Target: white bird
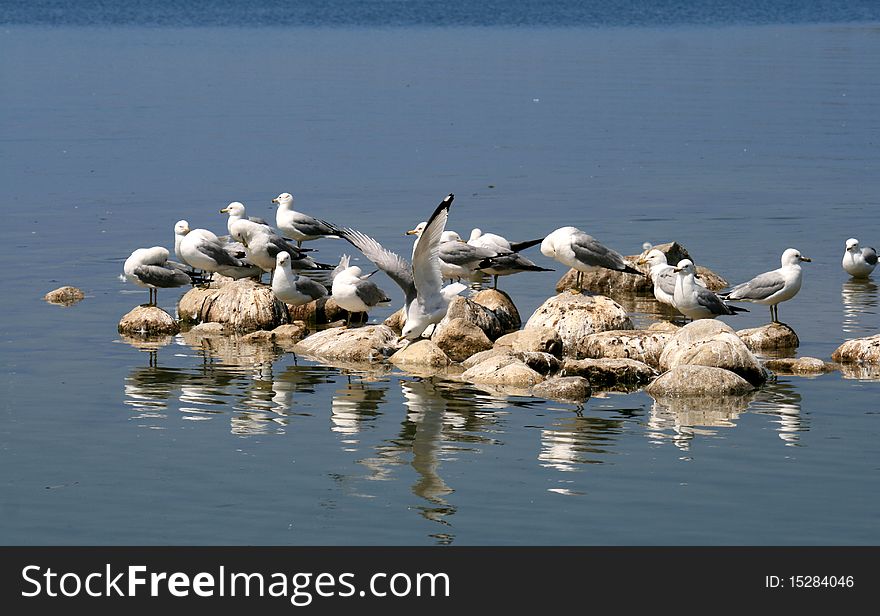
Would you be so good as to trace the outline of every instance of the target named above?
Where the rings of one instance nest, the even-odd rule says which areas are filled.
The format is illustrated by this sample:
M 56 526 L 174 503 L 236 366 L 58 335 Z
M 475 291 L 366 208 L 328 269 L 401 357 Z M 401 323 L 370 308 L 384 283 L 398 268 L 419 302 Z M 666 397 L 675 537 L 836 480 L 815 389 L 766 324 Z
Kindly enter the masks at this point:
M 376 305 L 387 305 L 392 301 L 385 292 L 369 279 L 372 273 L 364 275 L 360 267 L 349 265 L 350 261 L 348 255 L 343 255 L 333 279 L 331 294 L 337 305 L 349 312 L 349 320 L 351 313 L 366 313 Z
M 412 340 L 419 338 L 430 325 L 439 323 L 446 314 L 451 300 L 467 287 L 459 282 L 442 287 L 439 258 L 439 244 L 448 216 L 448 210 L 454 198 L 450 193 L 437 207 L 427 222 L 423 232 L 413 245 L 412 266 L 396 254 L 385 249 L 377 241 L 361 232 L 349 228 L 335 229 L 336 234 L 351 243 L 401 287 L 405 295 L 405 322 L 401 337 Z
M 291 267 L 291 256 L 283 250 L 276 255 L 276 265 L 272 279 L 272 290 L 274 295 L 284 303 L 292 305 L 301 305 L 325 296 L 329 293 L 324 286 L 304 276 L 298 275 Z
M 481 229 L 475 227 L 469 237 L 468 244 L 475 246 L 510 252 L 510 254 L 501 255 L 487 260 L 479 264 L 481 271 L 493 277 L 493 288 L 497 289 L 499 276 L 510 275 L 527 271 L 555 271 L 549 268 L 542 268 L 518 252 L 522 250 L 541 243 L 544 238 L 512 243 L 502 236 L 490 233 L 483 233 Z
M 712 319 L 721 315 L 729 315 L 748 310 L 738 307 L 729 305 L 713 292 L 696 284 L 695 277 L 695 265 L 688 259 L 683 259 L 672 269 L 676 274 L 674 293 L 674 307 L 685 316 L 693 320 L 702 319 Z
M 638 261 L 638 264 L 646 264 L 650 265 L 650 275 L 653 286 L 653 292 L 655 297 L 659 302 L 671 306 L 675 308 L 674 295 L 677 277 L 673 266 L 669 265 L 667 261 L 667 256 L 661 251 L 657 249 L 649 249 L 647 254 Z M 705 283 L 698 278 L 695 278 L 695 284 L 705 288 Z
M 237 243 L 225 243 L 212 232 L 205 229 L 190 229 L 189 224 L 186 220 L 181 220 L 176 223 L 174 228 L 175 238 L 175 253 L 182 262 L 193 268 L 209 272 L 216 272 L 235 279 L 261 275 L 262 270 L 237 255 L 244 256 L 244 246 Z
M 842 262 L 842 268 L 854 278 L 868 278 L 877 264 L 877 254 L 874 248 L 868 247 L 860 248 L 859 242 L 856 238 L 851 238 L 846 241 L 846 247 Z
M 775 270 L 761 274 L 746 282 L 735 286 L 729 291 L 718 294 L 723 298 L 731 300 L 746 301 L 762 304 L 770 306 L 771 318 L 772 322 L 778 322 L 778 304 L 793 298 L 801 288 L 802 280 L 802 270 L 799 262 L 811 262 L 810 258 L 802 256 L 800 252 L 793 248 L 788 248 L 783 253 L 781 259 L 781 267 Z
M 557 229 L 544 238 L 541 244 L 541 251 L 545 256 L 553 258 L 577 271 L 576 286 L 575 291 L 580 293 L 582 273 L 596 270 L 602 268 L 643 276 L 641 272 L 627 264 L 622 255 L 598 242 L 595 238 L 574 227 L 568 226 Z
M 149 289 L 149 306 L 155 306 L 157 301 L 157 288 L 172 288 L 191 284 L 191 279 L 183 270 L 183 265 L 168 260 L 169 256 L 169 251 L 163 247 L 156 246 L 149 248 L 139 248 L 132 252 L 123 265 L 124 276 L 130 282 Z
M 445 230 L 441 235 L 439 250 L 440 268 L 442 279 L 451 281 L 465 279 L 469 280 L 474 278 L 475 273 L 479 269 L 478 265 L 483 260 L 505 254 L 510 254 L 510 250 L 503 250 L 499 251 L 493 248 L 476 247 L 468 244 L 455 231 Z M 406 232 L 407 235 L 421 235 L 427 223 L 422 222 L 413 229 Z
M 295 211 L 293 207 L 294 198 L 291 194 L 284 192 L 271 200 L 279 206 L 276 215 L 276 224 L 281 233 L 297 242 L 298 247 L 302 247 L 302 242 L 322 238 L 329 238 L 338 239 L 329 224 L 304 213 Z

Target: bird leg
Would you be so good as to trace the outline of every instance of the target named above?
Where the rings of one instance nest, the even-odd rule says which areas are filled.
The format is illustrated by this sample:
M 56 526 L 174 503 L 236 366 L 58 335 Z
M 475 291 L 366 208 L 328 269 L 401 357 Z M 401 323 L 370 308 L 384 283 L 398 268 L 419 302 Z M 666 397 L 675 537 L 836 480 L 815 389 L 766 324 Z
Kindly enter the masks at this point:
M 495 274 L 496 275 L 493 275 L 494 280 L 493 283 L 493 289 L 497 290 L 497 287 L 499 275 Z
M 576 270 L 576 277 L 575 286 L 570 289 L 571 294 L 580 294 L 582 290 L 581 277 L 582 273 L 578 270 Z

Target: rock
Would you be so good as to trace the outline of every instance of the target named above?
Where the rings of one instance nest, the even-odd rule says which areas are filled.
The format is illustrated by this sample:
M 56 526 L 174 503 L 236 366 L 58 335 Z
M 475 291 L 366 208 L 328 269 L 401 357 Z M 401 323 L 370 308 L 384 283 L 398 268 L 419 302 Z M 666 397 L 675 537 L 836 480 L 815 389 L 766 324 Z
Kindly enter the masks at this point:
M 268 330 L 290 321 L 285 304 L 275 298 L 269 286 L 259 284 L 250 279 L 242 279 L 224 284 L 218 287 L 203 288 L 193 288 L 182 296 L 178 304 L 178 313 L 184 322 L 212 322 L 223 323 L 240 332 L 248 332 L 258 330 Z
M 654 397 L 671 396 L 697 396 L 740 395 L 745 394 L 753 390 L 754 386 L 736 373 L 726 369 L 703 365 L 679 365 L 667 371 L 648 386 L 645 391 Z
M 594 388 L 617 388 L 630 389 L 642 386 L 652 381 L 657 376 L 657 372 L 645 363 L 630 359 L 566 359 L 562 367 L 562 376 L 581 376 L 586 377 Z
M 772 323 L 759 327 L 735 331 L 751 351 L 756 352 L 784 349 L 796 349 L 799 345 L 799 340 L 795 331 L 787 325 L 780 323 Z
M 475 354 L 492 348 L 492 343 L 481 328 L 461 318 L 454 318 L 439 325 L 431 339 L 452 361 L 461 362 Z
M 271 331 L 259 330 L 258 331 L 252 332 L 241 337 L 242 342 L 251 344 L 258 343 L 271 342 L 274 336 Z
M 583 357 L 590 358 L 623 359 L 633 359 L 658 368 L 660 357 L 667 343 L 673 338 L 674 334 L 665 332 L 655 332 L 644 330 L 623 330 L 621 331 L 607 331 L 589 335 L 585 337 L 581 346 Z
M 498 319 L 501 326 L 502 331 L 506 332 L 518 330 L 521 326 L 521 320 L 520 315 L 515 305 L 509 295 L 503 291 L 495 289 L 487 289 L 479 292 L 471 298 L 474 303 L 481 305 L 492 311 Z
M 279 326 L 271 331 L 272 335 L 276 340 L 280 340 L 298 342 L 304 339 L 308 334 L 308 330 L 304 323 L 300 321 L 293 323 Z
M 563 348 L 562 340 L 556 330 L 546 327 L 536 326 L 508 334 L 496 340 L 496 346 L 509 346 L 513 351 L 522 352 L 535 352 L 548 353 L 561 358 Z
M 468 358 L 460 364 L 466 369 L 467 369 L 490 358 L 497 357 L 508 357 L 512 361 L 516 360 L 517 358 L 509 347 L 497 347 L 477 353 Z
M 533 395 L 540 397 L 556 400 L 581 402 L 589 398 L 591 394 L 590 382 L 585 378 L 577 376 L 561 377 L 549 379 L 535 385 L 532 389 Z
M 807 375 L 815 375 L 834 371 L 838 369 L 837 365 L 825 362 L 821 359 L 810 357 L 802 357 L 797 359 L 791 358 L 771 359 L 764 362 L 764 366 L 775 373 Z
M 482 305 L 476 303 L 470 299 L 460 296 L 456 296 L 450 303 L 447 314 L 438 326 L 439 330 L 445 323 L 453 319 L 460 318 L 473 324 L 483 330 L 483 331 L 492 342 L 505 333 L 499 320 L 495 313 Z
M 177 334 L 180 330 L 179 325 L 171 315 L 157 306 L 148 306 L 142 305 L 135 308 L 122 317 L 118 325 L 118 333 L 133 336 L 154 336 L 160 334 Z
M 395 352 L 388 360 L 397 366 L 405 368 L 410 366 L 415 367 L 424 367 L 439 368 L 449 366 L 451 359 L 434 342 L 428 339 L 419 339 L 409 344 L 403 348 Z
M 226 325 L 219 323 L 207 322 L 209 323 L 202 323 L 194 326 L 188 330 L 187 334 L 202 336 L 219 336 L 228 334 L 228 329 Z
M 366 313 L 352 313 L 340 307 L 333 298 L 328 296 L 297 306 L 287 305 L 290 321 L 302 321 L 306 323 L 317 325 L 324 325 L 349 320 L 353 324 L 366 323 L 368 317 Z
M 832 360 L 843 363 L 851 363 L 855 362 L 866 363 L 880 363 L 880 334 L 873 336 L 848 340 L 838 347 L 832 355 Z
M 384 320 L 383 324 L 399 334 L 401 334 L 404 323 L 404 308 L 402 307 Z
M 666 345 L 660 357 L 660 369 L 664 371 L 683 365 L 700 365 L 726 369 L 736 373 L 754 385 L 759 385 L 766 380 L 767 374 L 760 362 L 728 325 L 720 321 L 709 319 L 702 319 L 690 323 L 681 328 Z
M 463 380 L 476 383 L 495 385 L 506 385 L 518 387 L 529 387 L 543 381 L 542 375 L 528 367 L 525 363 L 517 359 L 503 356 L 495 356 L 466 370 L 461 376 Z
M 352 329 L 342 328 L 332 328 L 317 332 L 301 340 L 294 348 L 298 352 L 332 360 L 346 362 L 367 362 L 380 361 L 391 355 L 398 349 L 397 336 L 393 330 L 383 325 L 371 325 Z
M 47 302 L 58 305 L 69 306 L 79 302 L 85 298 L 84 291 L 72 286 L 63 286 L 45 294 L 43 299 Z
M 528 366 L 540 374 L 545 375 L 556 373 L 560 368 L 562 364 L 560 360 L 552 354 L 532 351 L 518 352 L 513 356 L 522 361 Z
M 563 354 L 569 357 L 583 356 L 583 340 L 587 335 L 608 330 L 633 330 L 633 324 L 621 306 L 609 298 L 599 295 L 563 293 L 548 299 L 531 315 L 523 331 L 538 327 L 545 327 L 555 330 L 561 339 Z
M 651 324 L 647 329 L 647 331 L 652 332 L 660 332 L 675 333 L 680 330 L 681 326 L 680 326 L 668 321 L 659 321 Z

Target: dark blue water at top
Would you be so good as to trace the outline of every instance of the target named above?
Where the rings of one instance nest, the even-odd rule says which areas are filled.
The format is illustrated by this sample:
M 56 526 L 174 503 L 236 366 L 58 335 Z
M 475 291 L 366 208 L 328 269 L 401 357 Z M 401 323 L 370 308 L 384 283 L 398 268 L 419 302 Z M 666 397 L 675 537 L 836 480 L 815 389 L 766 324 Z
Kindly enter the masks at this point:
M 642 26 L 819 23 L 873 21 L 880 19 L 880 4 L 872 0 L 819 0 L 808 2 L 796 0 L 762 1 L 718 0 L 689 1 L 599 0 L 499 0 L 480 2 L 461 0 L 293 0 L 218 1 L 212 0 L 128 0 L 123 2 L 46 0 L 3 0 L 0 23 L 25 25 L 88 26 L 128 25 L 193 27 L 208 26 L 553 26 L 621 27 Z

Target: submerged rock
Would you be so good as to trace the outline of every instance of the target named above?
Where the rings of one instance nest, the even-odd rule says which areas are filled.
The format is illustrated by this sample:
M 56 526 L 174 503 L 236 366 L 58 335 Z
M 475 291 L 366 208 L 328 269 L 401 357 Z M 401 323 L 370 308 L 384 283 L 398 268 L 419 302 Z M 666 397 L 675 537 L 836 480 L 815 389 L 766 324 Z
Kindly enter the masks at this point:
M 755 328 L 743 329 L 735 332 L 752 352 L 770 351 L 785 349 L 796 349 L 799 345 L 799 340 L 795 331 L 787 325 L 782 323 L 772 323 Z
M 633 330 L 633 324 L 622 307 L 611 299 L 600 295 L 562 293 L 546 300 L 532 315 L 526 324 L 524 331 L 536 327 L 545 327 L 555 330 L 562 341 L 564 355 L 570 357 L 583 356 L 583 343 L 586 336 L 594 333 L 611 330 Z
M 745 394 L 755 389 L 751 383 L 732 371 L 711 366 L 699 365 L 679 365 L 667 371 L 649 385 L 645 391 L 654 397 L 661 396 L 697 396 L 738 395 Z
M 683 365 L 699 365 L 726 369 L 739 375 L 754 385 L 759 385 L 766 380 L 767 374 L 760 362 L 728 325 L 720 321 L 709 319 L 701 319 L 688 324 L 680 329 L 666 346 L 660 356 L 660 369 L 664 371 Z
M 575 376 L 553 378 L 539 383 L 532 388 L 532 394 L 539 397 L 556 400 L 581 402 L 589 398 L 591 394 L 591 386 L 589 381 L 583 377 Z
M 178 304 L 178 313 L 184 322 L 214 322 L 227 324 L 233 329 L 239 332 L 248 332 L 258 330 L 268 330 L 290 321 L 286 305 L 275 297 L 270 287 L 259 284 L 250 279 L 242 279 L 207 288 L 193 288 L 182 296 Z
M 517 330 L 521 327 L 521 320 L 520 315 L 515 305 L 509 295 L 503 291 L 495 289 L 486 289 L 475 294 L 471 299 L 474 302 L 485 307 L 493 312 L 497 318 L 503 332 L 507 332 Z
M 69 306 L 79 302 L 85 298 L 84 292 L 78 288 L 71 286 L 64 286 L 46 293 L 43 298 L 46 302 L 58 305 Z
M 227 335 L 229 332 L 229 328 L 225 325 L 221 323 L 208 322 L 196 325 L 189 329 L 186 333 L 193 336 L 201 336 L 205 337 L 210 336 L 214 336 Z
M 428 339 L 420 339 L 410 343 L 394 353 L 388 360 L 394 364 L 405 369 L 408 367 L 417 367 L 442 368 L 447 366 L 452 362 L 446 353 L 432 341 Z
M 632 389 L 645 385 L 657 377 L 657 372 L 645 363 L 630 359 L 568 359 L 563 363 L 561 375 L 566 376 L 582 376 L 588 379 L 593 388 L 613 388 Z
M 876 364 L 874 363 L 880 363 L 880 334 L 869 337 L 859 338 L 846 341 L 836 349 L 832 355 L 832 360 L 843 363 L 851 363 L 855 362 Z
M 838 369 L 837 365 L 825 362 L 821 359 L 810 357 L 801 357 L 796 359 L 792 358 L 771 359 L 764 362 L 764 366 L 775 373 L 803 375 L 815 375 L 834 371 Z
M 495 356 L 477 364 L 466 370 L 461 376 L 463 380 L 475 383 L 505 385 L 520 387 L 529 387 L 543 381 L 543 376 L 515 357 L 505 356 Z
M 492 343 L 481 328 L 472 323 L 461 318 L 454 318 L 439 325 L 436 332 L 431 336 L 431 340 L 453 361 L 462 362 L 475 354 L 492 348 Z
M 525 329 L 507 334 L 496 340 L 495 345 L 501 347 L 508 347 L 517 352 L 533 352 L 548 353 L 561 358 L 563 347 L 562 340 L 558 333 L 552 328 L 540 326 L 534 326 Z
M 122 317 L 118 325 L 118 333 L 133 336 L 153 336 L 161 334 L 177 334 L 180 330 L 179 323 L 169 314 L 157 306 L 150 306 L 142 305 L 136 307 Z
M 364 362 L 381 361 L 398 350 L 397 335 L 391 329 L 383 325 L 372 325 L 352 329 L 342 328 L 332 328 L 317 332 L 301 340 L 294 348 L 299 352 L 321 358 L 345 362 Z
M 633 359 L 655 367 L 659 367 L 660 357 L 666 345 L 673 337 L 673 333 L 642 330 L 624 330 L 622 331 L 607 331 L 589 335 L 585 337 L 581 346 L 582 356 L 588 358 L 627 359 Z

